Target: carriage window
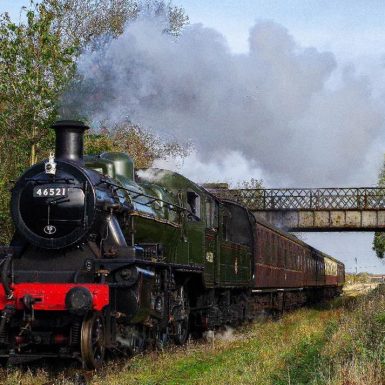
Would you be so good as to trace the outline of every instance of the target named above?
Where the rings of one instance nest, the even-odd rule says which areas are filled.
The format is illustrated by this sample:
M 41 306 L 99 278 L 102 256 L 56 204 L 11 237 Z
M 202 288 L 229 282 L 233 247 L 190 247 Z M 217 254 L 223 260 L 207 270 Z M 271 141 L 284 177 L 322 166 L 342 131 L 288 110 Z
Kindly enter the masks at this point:
M 200 196 L 196 193 L 193 191 L 187 191 L 187 208 L 195 217 L 199 219 L 200 217 Z

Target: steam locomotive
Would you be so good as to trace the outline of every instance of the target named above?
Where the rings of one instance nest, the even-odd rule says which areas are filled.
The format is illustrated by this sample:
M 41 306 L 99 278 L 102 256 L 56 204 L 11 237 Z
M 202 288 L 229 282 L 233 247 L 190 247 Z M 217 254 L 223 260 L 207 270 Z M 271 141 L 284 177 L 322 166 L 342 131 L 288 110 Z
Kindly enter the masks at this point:
M 230 201 L 220 200 L 202 187 L 174 172 L 157 169 L 135 170 L 132 160 L 125 153 L 107 153 L 83 156 L 83 136 L 88 127 L 78 121 L 60 121 L 52 125 L 56 132 L 56 150 L 47 160 L 34 165 L 21 176 L 12 189 L 11 212 L 16 231 L 9 247 L 0 248 L 1 279 L 0 290 L 0 358 L 14 362 L 50 357 L 64 357 L 80 360 L 85 368 L 101 367 L 107 352 L 134 354 L 149 345 L 162 345 L 171 341 L 183 345 L 191 331 L 200 332 L 226 324 L 234 324 L 253 319 L 260 311 L 277 312 L 340 294 L 344 278 L 344 265 L 292 236 L 256 219 L 245 207 Z

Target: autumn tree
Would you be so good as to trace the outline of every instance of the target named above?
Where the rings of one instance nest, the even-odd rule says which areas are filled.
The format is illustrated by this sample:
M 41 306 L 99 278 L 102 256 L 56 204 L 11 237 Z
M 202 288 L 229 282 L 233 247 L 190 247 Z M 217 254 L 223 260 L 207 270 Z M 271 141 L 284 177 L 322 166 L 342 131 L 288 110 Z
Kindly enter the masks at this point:
M 175 141 L 166 141 L 153 133 L 141 127 L 130 122 L 125 122 L 111 127 L 104 127 L 97 133 L 90 132 L 85 135 L 85 152 L 91 154 L 99 154 L 106 151 L 111 151 L 126 152 L 133 158 L 136 168 L 146 168 L 151 166 L 155 159 L 170 157 L 183 157 L 187 155 L 189 151 L 189 143 L 179 143 Z

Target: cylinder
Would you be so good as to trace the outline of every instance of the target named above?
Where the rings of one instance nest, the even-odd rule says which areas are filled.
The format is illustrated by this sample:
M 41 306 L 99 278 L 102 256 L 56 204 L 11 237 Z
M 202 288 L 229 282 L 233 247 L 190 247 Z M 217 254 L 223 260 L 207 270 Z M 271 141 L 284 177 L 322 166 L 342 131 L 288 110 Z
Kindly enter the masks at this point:
M 52 127 L 55 131 L 56 135 L 55 150 L 55 155 L 56 159 L 77 162 L 83 162 L 83 154 L 84 136 L 84 132 L 90 128 L 80 121 L 62 120 L 63 121 L 58 121 L 53 124 Z

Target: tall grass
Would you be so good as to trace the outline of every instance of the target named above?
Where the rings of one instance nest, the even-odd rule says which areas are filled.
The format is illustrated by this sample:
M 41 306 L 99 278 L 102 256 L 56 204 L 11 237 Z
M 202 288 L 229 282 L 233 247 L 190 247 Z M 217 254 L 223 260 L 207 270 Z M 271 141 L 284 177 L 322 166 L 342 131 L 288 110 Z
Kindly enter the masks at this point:
M 385 286 L 381 285 L 370 293 L 345 302 L 343 312 L 337 328 L 331 336 L 322 351 L 322 360 L 323 364 L 320 368 L 320 384 L 345 385 L 385 385 Z

